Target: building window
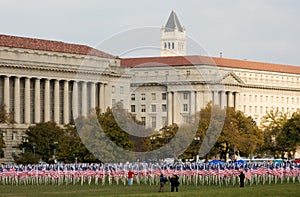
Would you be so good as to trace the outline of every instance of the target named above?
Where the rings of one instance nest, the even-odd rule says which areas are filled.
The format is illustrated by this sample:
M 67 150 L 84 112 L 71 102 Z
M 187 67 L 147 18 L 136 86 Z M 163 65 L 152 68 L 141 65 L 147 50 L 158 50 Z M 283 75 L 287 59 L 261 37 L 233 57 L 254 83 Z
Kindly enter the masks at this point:
M 124 94 L 124 86 L 120 86 L 120 94 Z
M 15 132 L 13 132 L 12 137 L 12 141 L 16 141 L 17 139 L 17 133 Z
M 167 47 L 167 43 L 165 41 L 164 43 L 164 49 L 168 48 Z
M 255 102 L 257 102 L 257 95 L 255 95 Z
M 146 105 L 141 105 L 141 112 L 146 112 Z
M 186 91 L 183 96 L 184 96 L 184 100 L 188 100 L 188 93 Z
M 142 93 L 141 96 L 141 100 L 146 100 L 146 96 L 145 93 Z
M 142 126 L 143 124 L 145 127 L 146 123 L 146 117 L 141 117 Z
M 136 112 L 135 105 L 131 105 L 131 112 Z
M 166 112 L 167 106 L 166 104 L 162 104 L 162 112 Z
M 131 101 L 135 101 L 135 94 L 131 94 Z
M 183 104 L 183 111 L 186 112 L 188 111 L 188 104 Z
M 115 86 L 112 86 L 112 92 L 114 95 L 115 91 Z
M 116 104 L 116 99 L 112 99 L 112 106 L 115 106 Z
M 151 110 L 152 112 L 156 112 L 156 105 L 154 104 L 151 105 Z
M 156 93 L 151 93 L 152 100 L 156 100 Z
M 252 102 L 252 95 L 249 95 L 249 102 Z
M 167 98 L 166 94 L 167 93 L 162 93 L 162 100 L 166 100 L 166 96 Z
M 151 122 L 152 128 L 156 128 L 156 117 L 154 116 L 151 118 Z

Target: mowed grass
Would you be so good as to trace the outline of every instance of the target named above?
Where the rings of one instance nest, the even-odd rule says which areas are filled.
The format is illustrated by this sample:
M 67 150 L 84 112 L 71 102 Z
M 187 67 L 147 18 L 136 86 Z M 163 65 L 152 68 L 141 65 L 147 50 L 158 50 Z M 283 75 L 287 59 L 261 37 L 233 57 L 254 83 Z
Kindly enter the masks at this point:
M 214 197 L 223 196 L 221 197 L 231 196 L 236 197 L 241 196 L 245 197 L 250 196 L 258 197 L 262 196 L 283 197 L 293 197 L 300 196 L 300 185 L 298 181 L 297 183 L 271 184 L 246 186 L 245 188 L 240 188 L 238 185 L 234 186 L 205 186 L 183 185 L 179 187 L 179 192 L 170 193 L 170 184 L 165 185 L 165 192 L 161 193 L 158 192 L 159 186 L 155 185 L 135 184 L 133 186 L 115 185 L 97 185 L 93 184 L 89 185 L 59 185 L 30 185 L 24 186 L 0 185 L 0 196 L 27 196 L 32 197 L 37 196 L 41 197 L 52 196 L 61 196 L 65 197 L 70 196 L 74 197 L 79 196 L 81 197 L 88 196 L 150 196 L 154 197 L 161 196 L 186 196 L 190 197 L 195 196 L 201 196 Z

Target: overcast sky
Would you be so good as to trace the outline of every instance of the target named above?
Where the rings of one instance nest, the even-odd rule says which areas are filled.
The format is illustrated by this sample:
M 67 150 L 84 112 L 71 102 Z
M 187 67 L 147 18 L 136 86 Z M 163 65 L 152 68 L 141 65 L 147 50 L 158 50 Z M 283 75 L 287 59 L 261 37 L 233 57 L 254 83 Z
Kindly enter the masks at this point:
M 33 0 L 0 0 L 0 33 L 5 34 L 63 41 L 71 43 L 77 43 L 97 47 L 108 52 L 123 56 L 124 51 L 111 51 L 107 46 L 115 48 L 126 48 L 130 50 L 129 42 L 136 42 L 141 46 L 148 45 L 140 42 L 142 40 L 150 40 L 159 47 L 159 28 L 165 24 L 171 11 L 175 11 L 181 23 L 185 26 L 188 37 L 204 49 L 207 54 L 213 56 L 219 56 L 221 50 L 225 58 L 243 59 L 284 64 L 300 65 L 300 0 L 187 0 L 183 1 L 169 0 L 153 0 L 149 1 L 141 0 L 81 0 L 53 0 L 49 1 Z M 135 39 L 141 31 L 145 35 L 140 38 Z M 100 44 L 104 40 L 106 41 L 106 45 Z

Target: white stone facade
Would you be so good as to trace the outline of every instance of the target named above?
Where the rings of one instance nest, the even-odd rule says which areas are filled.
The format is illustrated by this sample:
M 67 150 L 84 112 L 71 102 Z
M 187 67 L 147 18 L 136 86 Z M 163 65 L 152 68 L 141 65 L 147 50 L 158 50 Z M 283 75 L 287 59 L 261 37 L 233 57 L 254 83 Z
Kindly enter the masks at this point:
M 123 101 L 125 106 L 127 106 L 127 95 L 117 92 L 112 95 L 112 86 L 119 90 L 121 86 L 124 92 L 128 92 L 130 87 L 128 77 L 124 73 L 124 69 L 120 67 L 120 60 L 113 58 L 105 58 L 89 55 L 85 55 L 27 49 L 4 47 L 0 47 L 0 65 L 1 69 L 0 78 L 0 103 L 5 104 L 6 110 L 12 113 L 14 122 L 13 124 L 1 124 L 0 126 L 4 133 L 4 139 L 6 144 L 5 153 L 5 158 L 1 162 L 6 162 L 11 161 L 12 155 L 17 151 L 15 147 L 24 139 L 24 131 L 30 126 L 42 122 L 53 121 L 60 125 L 72 124 L 76 117 L 88 114 L 97 107 L 103 111 L 112 106 L 112 101 L 116 102 Z

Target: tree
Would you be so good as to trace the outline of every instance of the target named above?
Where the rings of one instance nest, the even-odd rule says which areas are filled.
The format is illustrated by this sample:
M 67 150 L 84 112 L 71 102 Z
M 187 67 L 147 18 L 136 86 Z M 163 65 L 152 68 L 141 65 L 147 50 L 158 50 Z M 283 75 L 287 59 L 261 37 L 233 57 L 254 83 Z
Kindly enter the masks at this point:
M 15 161 L 23 164 L 36 163 L 42 161 L 49 163 L 53 163 L 56 161 L 67 163 L 82 162 L 101 162 L 95 157 L 90 153 L 81 141 L 79 136 L 75 127 L 70 125 L 66 125 L 62 128 L 58 126 L 53 122 L 48 122 L 44 123 L 39 123 L 35 126 L 29 127 L 27 131 L 25 132 L 26 136 L 22 143 L 19 147 L 23 152 L 18 156 L 16 156 Z
M 300 114 L 298 113 L 294 113 L 292 117 L 283 125 L 282 131 L 276 138 L 278 146 L 279 149 L 282 153 L 281 157 L 283 158 L 284 157 L 284 153 L 287 152 L 288 153 L 288 157 L 291 158 L 294 153 L 296 152 L 297 148 L 300 144 Z
M 63 129 L 59 127 L 53 122 L 47 122 L 45 123 L 39 123 L 34 126 L 29 127 L 25 133 L 27 137 L 24 141 L 19 147 L 24 152 L 16 159 L 17 163 L 21 163 L 25 162 L 36 163 L 39 161 L 50 162 L 52 163 L 59 145 L 62 144 L 63 139 L 64 135 Z M 23 158 L 30 155 L 34 160 L 28 161 Z
M 206 158 L 211 157 L 209 156 L 219 154 L 221 159 L 226 160 L 228 154 L 234 155 L 238 152 L 242 155 L 247 156 L 255 151 L 262 143 L 262 133 L 254 123 L 251 117 L 247 117 L 240 111 L 236 111 L 231 107 L 225 108 L 227 109 L 222 109 L 218 106 L 213 106 L 210 102 L 205 108 L 201 109 L 200 114 L 199 127 L 198 125 L 197 136 L 200 136 L 201 148 L 203 150 L 207 150 L 211 147 L 210 151 L 206 154 Z M 211 132 L 220 129 L 221 127 L 221 133 Z M 212 116 L 212 110 L 214 113 Z M 204 143 L 204 138 L 206 140 Z
M 267 111 L 267 115 L 263 117 L 263 119 L 261 125 L 262 128 L 264 133 L 264 144 L 261 148 L 262 153 L 267 153 L 272 154 L 274 157 L 278 157 L 285 153 L 284 147 L 279 148 L 278 143 L 279 137 L 281 134 L 284 125 L 287 121 L 288 120 L 287 115 L 277 110 L 272 110 L 268 112 Z

